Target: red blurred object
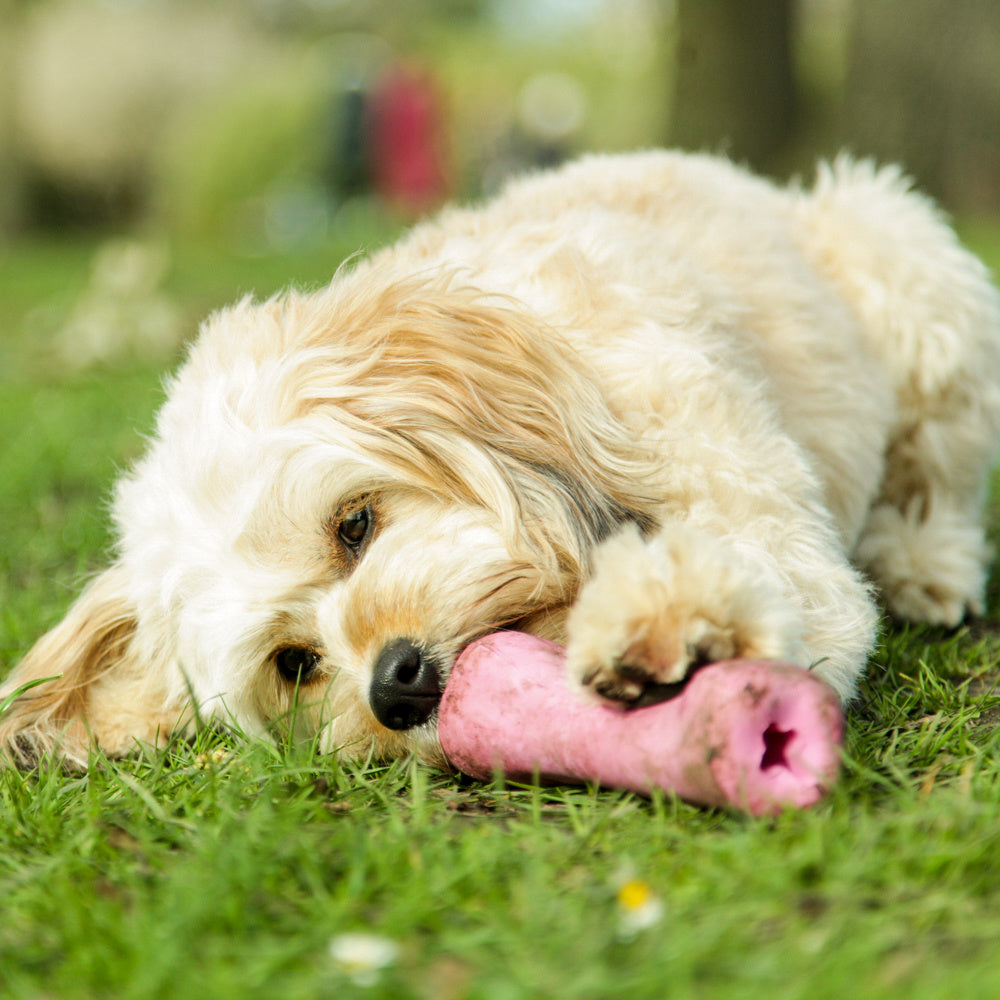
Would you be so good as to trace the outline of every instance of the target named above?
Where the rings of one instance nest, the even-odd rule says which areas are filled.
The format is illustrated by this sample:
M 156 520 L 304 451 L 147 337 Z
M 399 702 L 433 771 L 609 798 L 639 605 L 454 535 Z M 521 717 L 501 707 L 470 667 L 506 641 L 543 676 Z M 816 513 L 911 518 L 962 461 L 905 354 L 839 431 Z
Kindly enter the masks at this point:
M 369 153 L 372 178 L 376 192 L 394 207 L 411 216 L 422 214 L 448 198 L 450 186 L 444 155 L 444 119 L 440 98 L 428 75 L 405 65 L 396 65 L 377 82 L 370 96 L 369 111 Z

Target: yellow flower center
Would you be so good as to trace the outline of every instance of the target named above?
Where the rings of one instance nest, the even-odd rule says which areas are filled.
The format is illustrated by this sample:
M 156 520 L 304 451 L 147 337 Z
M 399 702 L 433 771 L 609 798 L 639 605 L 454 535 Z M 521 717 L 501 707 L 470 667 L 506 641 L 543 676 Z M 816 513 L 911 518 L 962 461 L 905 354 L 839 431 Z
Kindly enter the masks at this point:
M 642 908 L 651 901 L 653 894 L 648 884 L 638 879 L 631 879 L 622 885 L 618 893 L 618 900 L 621 906 L 627 910 L 636 910 Z

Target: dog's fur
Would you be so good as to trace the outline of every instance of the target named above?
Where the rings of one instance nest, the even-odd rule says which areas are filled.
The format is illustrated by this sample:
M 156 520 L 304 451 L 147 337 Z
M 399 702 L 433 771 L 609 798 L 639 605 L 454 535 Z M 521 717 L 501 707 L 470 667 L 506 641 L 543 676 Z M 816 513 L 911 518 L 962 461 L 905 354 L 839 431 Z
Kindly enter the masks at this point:
M 821 168 L 813 190 L 780 190 L 712 157 L 657 152 L 586 160 L 517 182 L 481 209 L 451 209 L 315 292 L 241 303 L 210 318 L 170 386 L 151 448 L 115 491 L 118 558 L 28 655 L 3 689 L 59 674 L 21 696 L 0 723 L 0 743 L 21 761 L 53 750 L 83 764 L 93 743 L 115 756 L 201 719 L 234 723 L 250 734 L 267 731 L 291 717 L 326 750 L 441 759 L 432 717 L 409 729 L 383 726 L 370 706 L 373 671 L 384 649 L 405 638 L 442 681 L 459 650 L 480 634 L 508 625 L 567 642 L 570 676 L 601 697 L 626 702 L 644 698 L 650 685 L 677 681 L 702 661 L 734 656 L 778 657 L 809 666 L 848 700 L 876 638 L 876 589 L 899 617 L 953 626 L 982 608 L 987 555 L 981 512 L 1000 433 L 1000 303 L 984 269 L 897 171 L 842 159 Z

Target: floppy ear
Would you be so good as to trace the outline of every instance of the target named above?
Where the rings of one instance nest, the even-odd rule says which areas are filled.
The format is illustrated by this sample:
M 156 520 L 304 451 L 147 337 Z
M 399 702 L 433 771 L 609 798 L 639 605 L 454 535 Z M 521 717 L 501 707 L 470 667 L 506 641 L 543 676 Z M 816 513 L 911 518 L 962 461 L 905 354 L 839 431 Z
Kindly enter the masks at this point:
M 112 757 L 127 754 L 139 742 L 162 743 L 178 722 L 184 705 L 175 696 L 170 707 L 171 676 L 175 673 L 171 658 L 159 644 L 139 641 L 137 616 L 126 596 L 126 575 L 120 567 L 113 567 L 94 580 L 70 609 L 65 618 L 39 640 L 0 688 L 0 755 L 20 765 L 28 765 L 50 753 L 75 765 L 86 766 L 91 747 L 98 747 Z

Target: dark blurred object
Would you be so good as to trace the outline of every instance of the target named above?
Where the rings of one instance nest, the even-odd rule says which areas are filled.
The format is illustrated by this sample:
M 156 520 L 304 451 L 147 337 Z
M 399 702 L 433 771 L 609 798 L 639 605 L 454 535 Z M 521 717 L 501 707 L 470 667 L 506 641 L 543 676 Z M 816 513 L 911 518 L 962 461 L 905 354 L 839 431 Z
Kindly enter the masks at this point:
M 325 173 L 335 194 L 341 199 L 356 197 L 367 193 L 370 189 L 370 178 L 367 133 L 367 102 L 366 91 L 362 85 L 356 83 L 337 95 L 331 146 L 325 161 L 327 165 Z
M 83 179 L 50 173 L 37 166 L 26 171 L 22 181 L 21 196 L 23 200 L 22 212 L 34 227 L 52 230 L 123 226 L 134 221 L 148 200 L 148 181 L 138 171 L 114 173 L 110 171 L 107 178 Z
M 995 0 L 898 0 L 865 0 L 855 3 L 842 131 L 846 142 L 861 153 L 901 162 L 922 186 L 957 211 L 1000 210 L 1000 4 Z
M 767 169 L 792 136 L 796 121 L 796 90 L 793 68 L 791 28 L 794 0 L 677 0 L 677 68 L 671 143 L 690 149 L 723 152 L 758 169 Z

